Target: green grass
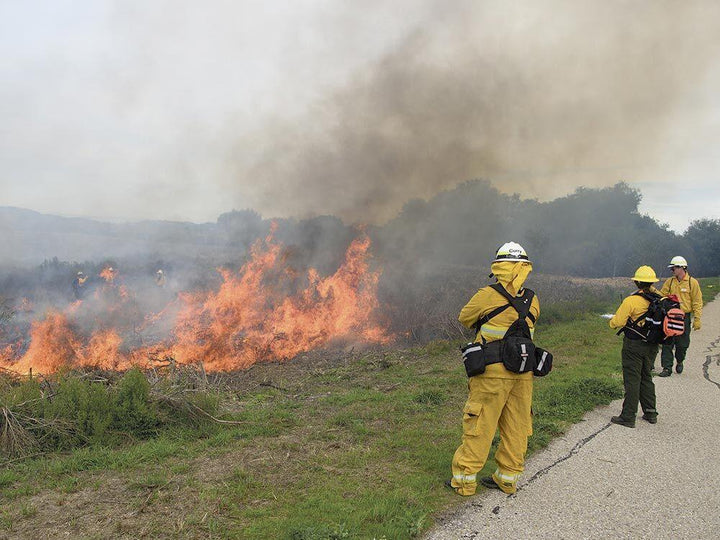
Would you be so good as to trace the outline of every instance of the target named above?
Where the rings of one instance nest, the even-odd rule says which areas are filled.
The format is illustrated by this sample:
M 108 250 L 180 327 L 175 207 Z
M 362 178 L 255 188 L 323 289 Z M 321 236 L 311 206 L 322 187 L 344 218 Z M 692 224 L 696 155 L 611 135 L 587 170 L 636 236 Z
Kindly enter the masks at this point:
M 318 539 L 415 538 L 432 525 L 434 517 L 464 501 L 441 485 L 450 474 L 450 460 L 460 441 L 462 408 L 467 395 L 467 382 L 457 348 L 459 342 L 438 341 L 413 349 L 359 354 L 318 365 L 300 362 L 265 366 L 263 374 L 273 385 L 240 385 L 231 391 L 233 418 L 244 423 L 201 433 L 187 428 L 160 433 L 159 437 L 117 447 L 95 446 L 8 463 L 0 471 L 0 528 L 17 531 L 43 518 L 43 507 L 29 499 L 47 493 L 61 494 L 67 499 L 93 488 L 101 492 L 112 479 L 125 490 L 117 495 L 136 516 L 117 525 L 116 534 L 185 537 Z M 617 305 L 592 305 L 594 313 L 574 314 L 572 321 L 557 313 L 550 324 L 539 323 L 535 342 L 555 354 L 555 370 L 547 377 L 535 380 L 534 405 L 534 433 L 529 442 L 530 453 L 540 449 L 581 419 L 587 411 L 621 397 L 620 340 L 598 314 L 616 309 Z M 701 280 L 706 302 L 720 289 L 720 279 Z M 495 468 L 491 458 L 485 470 Z
M 704 303 L 708 303 L 714 299 L 720 291 L 720 277 L 716 277 L 712 278 L 699 278 L 698 280 L 701 286 L 701 290 L 703 295 L 703 299 Z

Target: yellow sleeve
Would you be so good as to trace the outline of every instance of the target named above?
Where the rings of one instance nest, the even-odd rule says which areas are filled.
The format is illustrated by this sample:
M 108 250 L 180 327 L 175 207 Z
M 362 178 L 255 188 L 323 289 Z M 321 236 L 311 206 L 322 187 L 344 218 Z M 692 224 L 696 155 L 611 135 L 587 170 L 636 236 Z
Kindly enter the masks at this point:
M 661 296 L 665 297 L 669 295 L 670 294 L 671 286 L 671 282 L 673 278 L 669 278 L 671 279 L 666 280 L 662 287 L 660 291 Z
M 480 289 L 462 309 L 458 317 L 459 322 L 467 328 L 472 328 L 475 324 L 482 314 L 482 306 L 487 304 L 486 296 L 487 292 Z
M 623 301 L 613 317 L 609 320 L 609 326 L 614 329 L 618 329 L 625 326 L 630 316 L 631 310 L 632 308 L 630 298 L 632 297 L 626 297 Z
M 699 283 L 696 279 L 691 277 L 690 280 L 690 291 L 691 307 L 693 315 L 695 319 L 701 319 L 702 313 L 703 304 L 702 293 Z

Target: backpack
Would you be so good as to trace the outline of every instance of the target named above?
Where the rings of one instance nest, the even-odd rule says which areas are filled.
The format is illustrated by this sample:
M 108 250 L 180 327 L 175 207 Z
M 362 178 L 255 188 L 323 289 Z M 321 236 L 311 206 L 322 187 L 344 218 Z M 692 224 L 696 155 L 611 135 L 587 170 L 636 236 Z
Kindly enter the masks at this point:
M 660 344 L 668 338 L 683 334 L 685 329 L 685 314 L 680 307 L 677 296 L 673 295 L 662 297 L 656 293 L 647 293 L 640 291 L 633 294 L 640 296 L 649 301 L 648 310 L 634 321 L 630 320 L 617 334 L 624 332 L 631 339 L 639 339 L 652 344 Z M 643 327 L 638 324 L 643 320 L 645 321 Z
M 501 357 L 505 368 L 514 373 L 523 373 L 535 370 L 536 364 L 536 355 L 535 346 L 532 340 L 529 326 L 526 320 L 528 317 L 534 321 L 534 317 L 529 311 L 534 295 L 532 290 L 526 289 L 521 297 L 512 297 L 499 282 L 490 286 L 507 299 L 509 303 L 518 313 L 518 319 L 512 323 L 502 339 Z

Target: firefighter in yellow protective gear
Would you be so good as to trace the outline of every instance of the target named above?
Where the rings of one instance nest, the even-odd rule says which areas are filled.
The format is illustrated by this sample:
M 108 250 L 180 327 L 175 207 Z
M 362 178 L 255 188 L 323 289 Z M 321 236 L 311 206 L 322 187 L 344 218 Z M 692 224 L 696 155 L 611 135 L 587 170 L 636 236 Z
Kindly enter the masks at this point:
M 499 489 L 508 494 L 515 493 L 517 481 L 524 468 L 524 460 L 527 449 L 527 437 L 532 434 L 531 408 L 533 385 L 533 372 L 514 373 L 506 369 L 501 361 L 487 365 L 484 373 L 471 377 L 468 382 L 469 394 L 463 410 L 463 428 L 462 443 L 455 453 L 452 462 L 452 479 L 449 484 L 458 494 L 467 496 L 475 493 L 478 481 L 477 474 L 485 465 L 495 432 L 499 427 L 500 441 L 495 457 L 497 468 L 491 477 L 481 478 L 480 482 L 486 487 Z M 510 241 L 499 248 L 491 267 L 493 275 L 509 294 L 515 297 L 524 296 L 523 284 L 532 270 L 532 265 L 522 246 Z M 480 289 L 460 312 L 459 320 L 464 326 L 471 328 L 486 315 L 500 307 L 508 304 L 506 298 L 490 286 Z M 476 341 L 492 342 L 502 339 L 512 323 L 518 319 L 518 312 L 510 307 L 485 322 L 477 330 Z M 532 334 L 540 310 L 537 296 L 533 296 L 527 321 Z
M 629 428 L 635 428 L 638 404 L 642 407 L 644 420 L 652 424 L 657 423 L 656 397 L 655 388 L 652 378 L 652 368 L 659 346 L 643 340 L 641 335 L 646 323 L 645 317 L 651 302 L 641 294 L 652 296 L 659 292 L 652 285 L 658 281 L 654 270 L 648 266 L 640 266 L 632 278 L 639 291 L 625 298 L 609 322 L 609 326 L 614 329 L 629 328 L 624 333 L 621 355 L 623 373 L 624 399 L 620 415 L 611 417 L 611 422 Z
M 673 359 L 673 348 L 676 365 L 676 372 L 679 374 L 683 372 L 683 365 L 690 342 L 690 329 L 697 331 L 701 329 L 701 320 L 703 303 L 702 294 L 698 281 L 689 275 L 687 270 L 688 264 L 684 257 L 676 256 L 671 259 L 669 266 L 673 274 L 662 286 L 660 292 L 664 297 L 673 294 L 678 297 L 681 309 L 686 313 L 685 330 L 682 335 L 672 337 L 663 342 L 661 352 L 661 364 L 663 369 L 659 376 L 666 377 L 672 375 Z

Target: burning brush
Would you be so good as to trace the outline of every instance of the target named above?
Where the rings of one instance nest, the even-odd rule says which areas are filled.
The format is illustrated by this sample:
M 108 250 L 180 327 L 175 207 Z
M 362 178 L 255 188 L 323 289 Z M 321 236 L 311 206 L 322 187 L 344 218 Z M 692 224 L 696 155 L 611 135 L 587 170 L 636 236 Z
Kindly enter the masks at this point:
M 143 314 L 137 296 L 122 283 L 122 277 L 115 269 L 105 268 L 101 274 L 103 281 L 93 294 L 69 304 L 63 309 L 50 309 L 29 324 L 29 339 L 0 346 L 0 366 L 20 372 L 52 373 L 65 366 L 123 370 L 133 365 L 149 366 L 153 358 L 163 360 L 171 359 L 178 364 L 202 363 L 208 371 L 227 371 L 246 368 L 259 361 L 289 359 L 300 353 L 326 345 L 336 340 L 386 343 L 392 339 L 377 319 L 377 289 L 380 273 L 370 268 L 370 238 L 363 233 L 348 246 L 342 263 L 332 275 L 323 278 L 312 267 L 303 274 L 291 268 L 283 254 L 283 246 L 275 241 L 272 233 L 252 247 L 249 260 L 237 272 L 218 268 L 222 281 L 217 290 L 206 292 L 181 292 L 156 313 Z

